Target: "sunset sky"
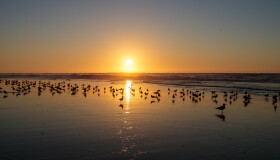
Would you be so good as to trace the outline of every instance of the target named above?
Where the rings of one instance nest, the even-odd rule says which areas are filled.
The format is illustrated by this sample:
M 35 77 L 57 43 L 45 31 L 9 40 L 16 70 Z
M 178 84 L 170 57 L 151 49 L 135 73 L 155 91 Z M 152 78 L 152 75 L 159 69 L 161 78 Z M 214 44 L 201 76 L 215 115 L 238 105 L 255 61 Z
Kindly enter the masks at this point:
M 274 0 L 94 0 L 81 0 L 77 1 L 65 0 L 33 0 L 8 0 L 0 2 L 0 73 L 73 73 L 78 72 L 82 73 L 89 72 L 93 73 L 110 72 L 174 72 L 178 73 L 199 72 L 212 72 L 217 73 L 224 72 L 269 72 L 280 73 L 280 0 Z

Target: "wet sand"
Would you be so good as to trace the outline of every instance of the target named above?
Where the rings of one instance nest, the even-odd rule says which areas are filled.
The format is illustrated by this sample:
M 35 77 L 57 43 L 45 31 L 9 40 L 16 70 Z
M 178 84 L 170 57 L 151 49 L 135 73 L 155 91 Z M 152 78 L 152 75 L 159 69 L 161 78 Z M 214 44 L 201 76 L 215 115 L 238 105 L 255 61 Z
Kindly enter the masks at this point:
M 222 92 L 217 92 L 218 97 L 214 98 L 210 91 L 199 90 L 202 96 L 196 97 L 187 93 L 187 89 L 196 92 L 195 88 L 188 88 L 181 86 L 173 86 L 143 83 L 139 81 L 118 81 L 110 82 L 86 80 L 71 80 L 64 83 L 77 84 L 80 88 L 76 95 L 71 95 L 72 91 L 66 87 L 65 92 L 58 93 L 47 88 L 38 96 L 38 81 L 36 87 L 32 87 L 27 95 L 12 93 L 11 85 L 0 84 L 0 86 L 9 93 L 0 93 L 0 159 L 279 159 L 280 155 L 278 151 L 280 146 L 280 118 L 277 103 L 273 104 L 272 93 L 267 99 L 262 95 L 251 94 L 252 98 L 248 104 L 244 104 L 244 93 L 238 93 L 234 100 L 230 98 L 230 89 L 226 98 Z M 114 88 L 124 88 L 123 101 L 118 100 L 123 96 L 119 91 L 114 97 L 110 89 L 110 85 Z M 84 94 L 81 84 L 91 85 L 91 89 Z M 151 93 L 160 90 L 160 98 L 151 98 Z M 64 80 L 41 80 L 53 84 L 61 82 Z M 145 93 L 148 88 L 150 93 L 146 96 L 139 92 L 140 86 Z M 224 111 L 217 110 L 215 109 L 225 103 L 226 107 Z M 97 85 L 100 90 L 93 93 L 92 88 Z M 184 87 L 185 96 L 179 95 Z M 178 95 L 173 98 L 175 88 Z

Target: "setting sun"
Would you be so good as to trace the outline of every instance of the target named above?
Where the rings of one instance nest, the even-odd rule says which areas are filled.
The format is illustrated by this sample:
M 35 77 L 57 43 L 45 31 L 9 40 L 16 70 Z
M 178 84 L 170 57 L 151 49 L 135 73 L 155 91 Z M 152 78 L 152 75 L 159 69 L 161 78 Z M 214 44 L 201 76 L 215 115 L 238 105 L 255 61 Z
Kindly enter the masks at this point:
M 132 66 L 133 64 L 132 60 L 129 59 L 125 61 L 125 65 L 124 68 L 125 72 L 131 72 L 134 70 L 132 68 L 134 67 Z
M 126 60 L 126 63 L 124 63 L 128 66 L 131 66 L 132 65 L 132 61 L 130 60 Z

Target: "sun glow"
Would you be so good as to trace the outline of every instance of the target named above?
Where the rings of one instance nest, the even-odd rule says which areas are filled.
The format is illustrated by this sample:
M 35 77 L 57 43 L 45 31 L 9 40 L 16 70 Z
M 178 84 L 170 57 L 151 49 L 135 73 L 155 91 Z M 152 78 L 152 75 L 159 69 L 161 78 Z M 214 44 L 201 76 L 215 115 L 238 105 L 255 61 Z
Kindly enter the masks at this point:
M 133 64 L 132 60 L 129 60 L 129 59 L 125 61 L 125 68 L 124 66 L 125 72 L 132 72 L 133 70 Z
M 125 64 L 127 65 L 125 66 L 131 66 L 132 65 L 132 61 L 130 60 L 126 60 Z

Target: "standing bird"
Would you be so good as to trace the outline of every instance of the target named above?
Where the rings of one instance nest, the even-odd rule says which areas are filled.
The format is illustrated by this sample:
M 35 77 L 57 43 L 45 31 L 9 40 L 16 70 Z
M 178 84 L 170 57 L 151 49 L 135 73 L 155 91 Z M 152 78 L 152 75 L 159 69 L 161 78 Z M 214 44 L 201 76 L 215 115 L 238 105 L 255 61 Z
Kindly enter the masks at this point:
M 225 109 L 225 105 L 227 104 L 223 104 L 222 106 L 215 108 L 222 111 Z

